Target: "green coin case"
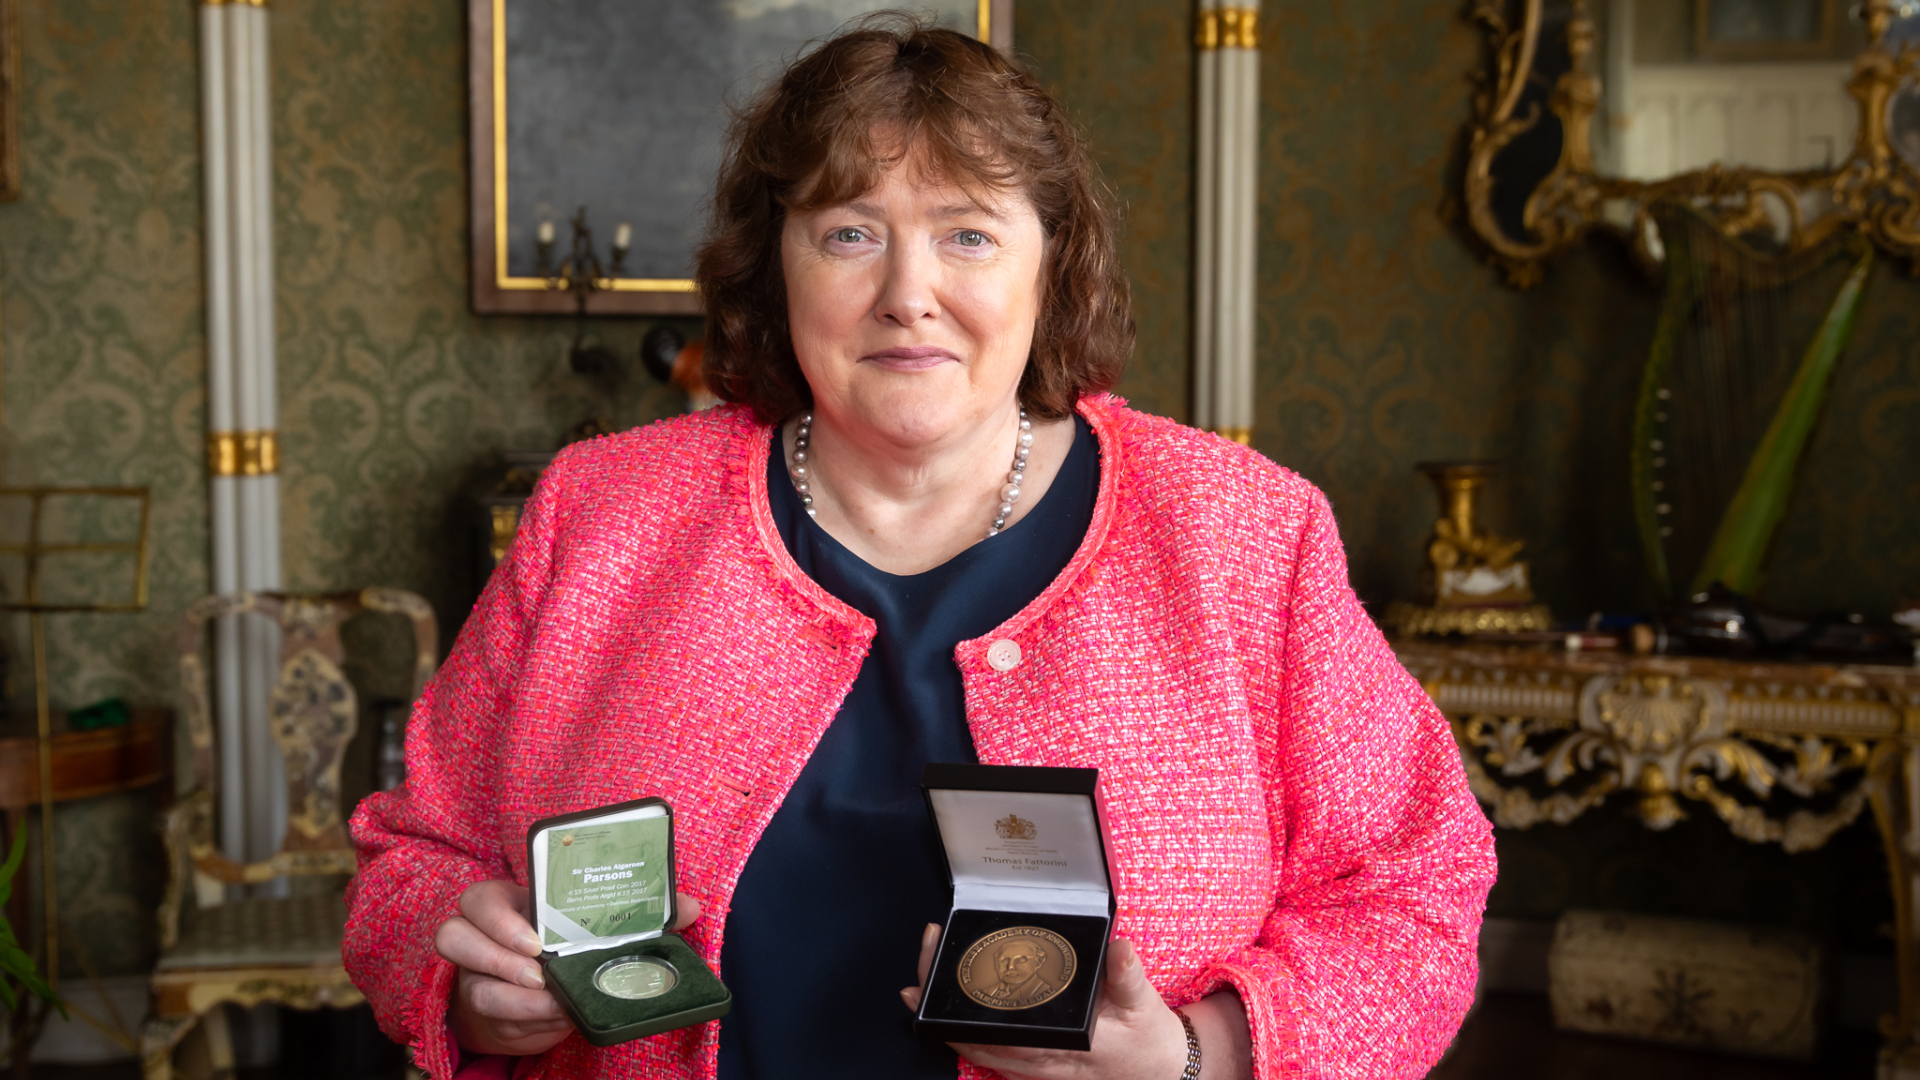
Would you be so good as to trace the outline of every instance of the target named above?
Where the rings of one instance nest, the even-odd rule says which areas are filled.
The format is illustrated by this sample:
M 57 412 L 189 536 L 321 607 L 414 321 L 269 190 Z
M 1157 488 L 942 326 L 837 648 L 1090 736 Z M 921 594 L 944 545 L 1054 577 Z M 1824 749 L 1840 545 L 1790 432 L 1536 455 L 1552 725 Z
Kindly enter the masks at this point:
M 548 989 L 588 1043 L 604 1047 L 716 1019 L 730 1011 L 732 996 L 697 952 L 670 928 L 676 916 L 672 809 L 664 799 L 646 798 L 538 820 L 529 827 L 527 838 L 532 922 L 544 948 L 539 958 Z M 597 978 L 602 969 L 627 958 L 666 964 L 674 976 L 671 986 L 648 998 L 621 997 L 603 990 Z

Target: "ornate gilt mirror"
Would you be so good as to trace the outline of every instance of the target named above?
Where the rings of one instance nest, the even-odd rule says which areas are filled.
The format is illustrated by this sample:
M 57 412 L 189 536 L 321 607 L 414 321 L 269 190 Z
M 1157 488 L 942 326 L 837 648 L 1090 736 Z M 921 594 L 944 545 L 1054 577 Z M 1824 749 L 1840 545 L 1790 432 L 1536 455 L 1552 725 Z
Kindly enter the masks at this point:
M 1648 264 L 1658 263 L 1663 248 L 1650 209 L 1660 201 L 1691 203 L 1727 234 L 1764 251 L 1788 253 L 1810 249 L 1843 230 L 1856 230 L 1920 273 L 1920 0 L 1475 0 L 1469 12 L 1489 35 L 1488 65 L 1473 107 L 1464 190 L 1468 227 L 1512 284 L 1523 288 L 1539 281 L 1550 258 L 1595 230 L 1618 230 Z

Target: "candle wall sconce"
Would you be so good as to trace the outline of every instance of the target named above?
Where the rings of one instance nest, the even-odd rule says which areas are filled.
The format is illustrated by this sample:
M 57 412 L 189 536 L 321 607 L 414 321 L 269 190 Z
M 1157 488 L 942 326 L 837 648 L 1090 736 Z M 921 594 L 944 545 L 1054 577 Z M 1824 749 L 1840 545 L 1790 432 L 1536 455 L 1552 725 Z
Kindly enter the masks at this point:
M 613 289 L 615 280 L 621 275 L 631 242 L 631 226 L 625 223 L 618 225 L 610 252 L 610 266 L 604 268 L 595 249 L 584 205 L 571 220 L 572 238 L 568 255 L 555 267 L 553 263 L 556 236 L 553 222 L 544 220 L 538 227 L 537 262 L 539 276 L 546 280 L 548 289 L 571 292 L 575 300 L 576 332 L 568 354 L 571 369 L 582 375 L 609 377 L 617 372 L 618 360 L 612 351 L 587 339 L 585 321 L 590 299 L 597 293 Z

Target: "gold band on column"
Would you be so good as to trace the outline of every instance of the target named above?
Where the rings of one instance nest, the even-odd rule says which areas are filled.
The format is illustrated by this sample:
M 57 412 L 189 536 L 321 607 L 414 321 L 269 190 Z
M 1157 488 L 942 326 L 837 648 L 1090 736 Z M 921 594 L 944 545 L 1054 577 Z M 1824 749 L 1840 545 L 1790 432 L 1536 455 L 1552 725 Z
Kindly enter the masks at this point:
M 1241 19 L 1243 15 L 1242 9 L 1228 7 L 1219 9 L 1221 48 L 1238 48 Z
M 1247 427 L 1222 427 L 1213 429 L 1216 434 L 1242 445 L 1251 446 L 1252 430 Z
M 272 430 L 237 432 L 215 432 L 209 434 L 207 444 L 208 469 L 215 477 L 275 475 L 279 468 L 277 434 Z
M 1259 9 L 1249 8 L 1240 10 L 1238 41 L 1229 40 L 1222 43 L 1227 47 L 1239 47 L 1251 50 L 1259 47 Z
M 1220 22 L 1218 9 L 1208 8 L 1199 12 L 1195 38 L 1196 46 L 1202 51 L 1212 51 L 1220 46 Z
M 234 432 L 210 432 L 207 437 L 206 454 L 209 473 L 216 477 L 236 476 L 239 471 L 239 438 Z
M 1199 11 L 1195 39 L 1196 45 L 1202 52 L 1226 48 L 1257 49 L 1259 40 L 1259 10 L 1254 8 L 1221 7 Z
M 276 475 L 279 468 L 279 459 L 276 433 L 272 431 L 241 432 L 241 475 Z
M 215 7 L 231 4 L 249 5 L 264 8 L 270 7 L 269 0 L 201 0 L 202 6 Z

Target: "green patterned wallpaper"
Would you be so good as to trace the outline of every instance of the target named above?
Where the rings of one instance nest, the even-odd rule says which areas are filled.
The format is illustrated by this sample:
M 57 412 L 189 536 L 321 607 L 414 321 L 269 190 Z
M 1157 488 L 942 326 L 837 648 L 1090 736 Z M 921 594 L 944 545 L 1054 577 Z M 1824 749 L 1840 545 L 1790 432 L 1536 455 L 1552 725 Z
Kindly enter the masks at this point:
M 1495 502 L 1497 523 L 1528 538 L 1541 591 L 1564 614 L 1644 603 L 1626 498 L 1623 441 L 1656 293 L 1606 241 L 1570 255 L 1530 294 L 1507 291 L 1446 220 L 1479 40 L 1455 0 L 1328 0 L 1270 7 L 1264 24 L 1258 447 L 1323 486 L 1336 504 L 1361 594 L 1377 604 L 1412 591 L 1431 508 L 1411 465 L 1433 457 L 1492 456 L 1512 470 Z M 589 387 L 564 369 L 564 322 L 474 317 L 466 310 L 465 19 L 455 0 L 285 0 L 273 9 L 284 551 L 288 587 L 320 590 L 374 582 L 418 589 L 451 621 L 470 588 L 461 496 L 505 449 L 550 447 L 562 429 L 599 409 Z M 151 484 L 156 494 L 153 606 L 147 615 L 59 619 L 53 641 L 55 702 L 77 705 L 116 693 L 154 704 L 173 700 L 171 625 L 188 600 L 206 591 L 197 42 L 194 8 L 176 0 L 20 0 L 26 197 L 0 209 L 0 469 L 8 482 Z M 1161 0 L 1019 0 L 1018 44 L 1081 119 L 1129 213 L 1126 253 L 1138 304 L 1141 348 L 1121 390 L 1142 407 L 1180 417 L 1187 411 L 1192 75 L 1189 5 Z M 1882 270 L 1777 552 L 1768 592 L 1780 603 L 1885 610 L 1894 593 L 1920 591 L 1920 284 Z M 640 377 L 620 388 L 612 412 L 625 425 L 673 412 L 677 400 Z M 107 799 L 66 814 L 76 834 L 125 831 L 126 806 Z M 146 929 L 129 925 L 108 952 L 139 968 Z M 629 320 L 595 327 L 610 344 L 629 351 L 647 327 Z M 85 891 L 134 910 L 144 887 Z M 77 904 L 90 872 L 63 866 Z
M 0 468 L 7 484 L 148 485 L 154 490 L 151 608 L 144 614 L 48 617 L 56 707 L 123 695 L 144 703 L 169 700 L 172 624 L 187 602 L 207 590 L 206 509 L 199 447 L 204 436 L 198 125 L 191 7 L 170 3 L 51 3 L 28 0 L 18 5 L 23 94 L 20 104 L 26 197 L 0 208 Z M 152 798 L 145 794 L 68 803 L 56 819 L 62 918 L 67 940 L 88 942 L 86 960 L 103 973 L 129 972 L 149 963 L 160 859 L 151 835 Z M 15 717 L 33 708 L 23 619 L 7 623 Z M 62 968 L 77 976 L 81 959 L 69 949 Z M 9 593 L 18 594 L 17 567 L 4 567 Z M 8 505 L 6 529 L 18 529 L 18 506 Z

